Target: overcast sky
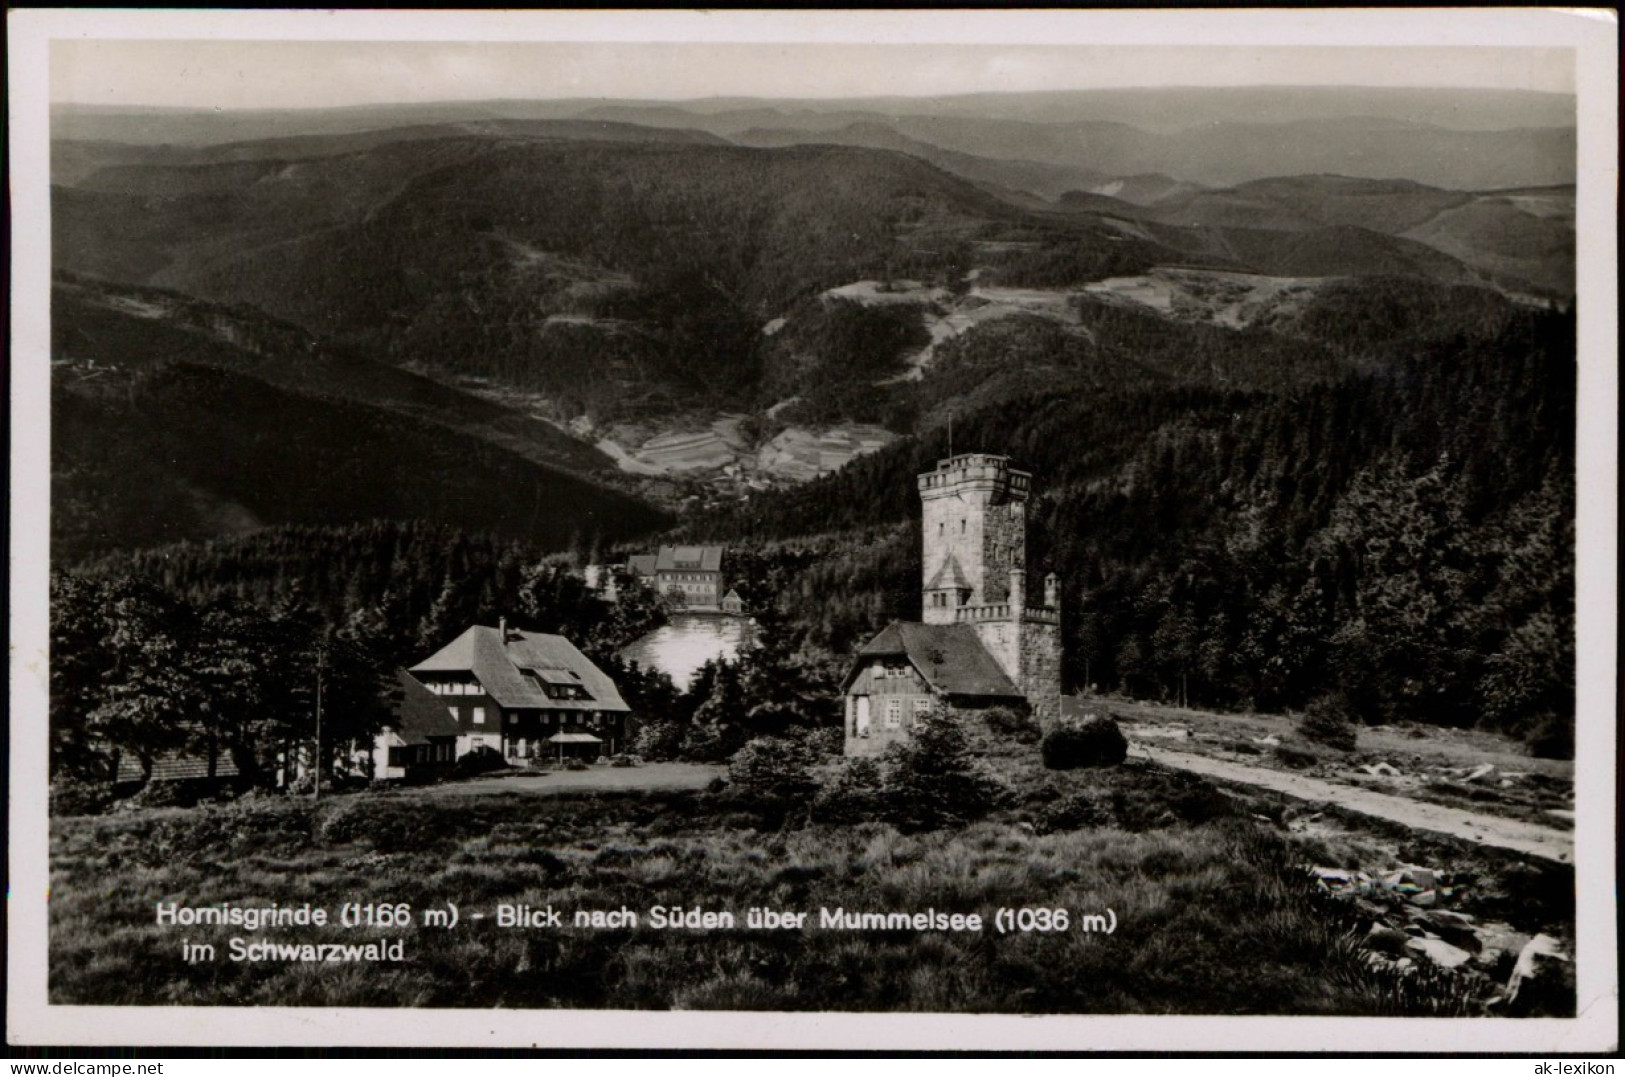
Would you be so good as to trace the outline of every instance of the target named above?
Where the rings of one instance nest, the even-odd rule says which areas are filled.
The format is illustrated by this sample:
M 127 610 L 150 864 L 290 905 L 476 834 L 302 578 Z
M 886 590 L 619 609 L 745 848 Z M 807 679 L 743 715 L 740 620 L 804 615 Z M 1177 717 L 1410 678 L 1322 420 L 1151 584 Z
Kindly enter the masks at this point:
M 1169 47 L 1068 45 L 607 43 L 140 40 L 57 40 L 50 47 L 51 100 L 101 104 L 249 108 L 310 107 L 420 101 L 577 97 L 681 100 L 717 96 L 828 98 L 1156 86 L 1317 85 L 1492 87 L 1573 93 L 1573 53 L 1561 48 L 1459 47 Z

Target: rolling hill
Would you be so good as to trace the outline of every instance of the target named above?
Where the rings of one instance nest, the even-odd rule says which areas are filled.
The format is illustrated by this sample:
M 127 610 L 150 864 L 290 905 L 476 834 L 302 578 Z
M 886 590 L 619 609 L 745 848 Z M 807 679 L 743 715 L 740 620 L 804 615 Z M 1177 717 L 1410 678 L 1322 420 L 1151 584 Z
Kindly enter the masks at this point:
M 1082 186 L 1106 182 L 1106 177 L 1090 169 L 1035 161 L 980 156 L 948 150 L 908 136 L 883 123 L 868 121 L 816 132 L 815 138 L 803 130 L 771 128 L 751 128 L 732 135 L 731 140 L 743 146 L 774 147 L 811 144 L 847 145 L 899 151 L 929 162 L 949 173 L 978 184 L 997 194 L 1025 193 L 1052 202 L 1066 192 Z
M 762 328 L 799 299 L 865 277 L 914 276 L 946 282 L 969 272 L 977 245 L 1039 236 L 1064 251 L 1065 273 L 1089 275 L 1143 268 L 1178 255 L 1174 249 L 1124 235 L 1092 219 L 1034 216 L 982 189 L 903 153 L 831 146 L 781 149 L 464 137 L 391 143 L 369 151 L 291 160 L 267 158 L 188 166 L 115 165 L 56 191 L 55 244 L 58 265 L 82 274 L 168 288 L 222 303 L 245 304 L 379 356 L 452 374 L 488 376 L 522 388 L 563 395 L 561 417 L 668 410 L 694 400 L 750 398 Z M 990 268 L 1018 279 L 1031 270 L 1031 257 L 1015 248 L 993 258 Z
M 1574 192 L 1572 187 L 1477 191 L 1444 190 L 1406 181 L 1361 179 L 1337 174 L 1270 178 L 1224 189 L 1192 190 L 1166 195 L 1138 211 L 1140 217 L 1197 229 L 1243 228 L 1306 232 L 1330 228 L 1341 244 L 1354 228 L 1403 240 L 1397 249 L 1421 258 L 1410 244 L 1421 243 L 1478 271 L 1486 280 L 1512 288 L 1560 296 L 1574 294 Z M 1347 247 L 1350 266 L 1370 257 L 1373 241 L 1367 236 Z M 1235 252 L 1244 261 L 1249 257 L 1245 246 Z M 1445 263 L 1438 263 L 1426 272 L 1442 272 Z
M 376 518 L 429 520 L 519 537 L 556 549 L 590 535 L 620 539 L 654 530 L 666 522 L 658 510 L 566 468 L 602 470 L 606 460 L 550 427 L 389 366 L 331 354 L 302 331 L 247 312 L 222 310 L 163 293 L 118 290 L 67 280 L 53 294 L 53 559 L 66 564 L 102 551 L 237 533 L 282 523 L 332 523 Z
M 275 389 L 414 416 L 542 466 L 601 475 L 609 452 L 631 482 L 670 477 L 645 449 L 729 423 L 715 478 L 734 462 L 729 497 L 781 476 L 746 474 L 774 439 L 817 441 L 837 425 L 866 445 L 941 419 L 958 398 L 990 406 L 1048 380 L 1092 392 L 1123 384 L 1283 387 L 1333 378 L 1344 366 L 1235 332 L 1287 318 L 1327 281 L 1373 277 L 1530 289 L 1508 270 L 1518 264 L 1520 235 L 1510 233 L 1494 267 L 1468 265 L 1440 246 L 1474 253 L 1474 218 L 1457 213 L 1478 197 L 1404 182 L 1310 175 L 1206 189 L 1160 173 L 1136 173 L 1118 186 L 1081 167 L 968 156 L 875 124 L 841 124 L 832 136 L 881 145 L 736 146 L 694 131 L 593 120 L 497 120 L 175 147 L 64 143 L 75 181 L 54 187 L 54 258 L 66 272 L 271 316 L 322 342 L 322 364 L 265 363 L 252 376 Z M 1218 333 L 1178 351 L 1124 311 Z M 474 415 L 464 386 L 472 378 L 524 405 Z M 1069 191 L 1055 204 L 1006 190 L 1006 183 Z M 1091 124 L 1102 145 L 1140 136 L 1122 124 Z M 690 490 L 650 482 L 673 502 Z M 1548 206 L 1532 193 L 1508 206 Z M 576 441 L 537 418 L 570 425 Z M 1076 183 L 1129 196 L 1079 192 Z M 971 121 L 939 116 L 942 130 Z
M 517 121 L 599 121 L 744 139 L 752 129 L 772 129 L 777 144 L 799 131 L 803 142 L 831 141 L 831 133 L 853 126 L 884 127 L 941 151 L 1085 169 L 1111 177 L 1160 172 L 1198 185 L 1223 186 L 1274 176 L 1321 173 L 1408 180 L 1448 189 L 1475 190 L 1574 183 L 1575 173 L 1575 98 L 1566 94 L 1492 90 L 1321 87 L 1137 88 L 1133 89 L 834 100 L 717 99 L 676 102 L 581 100 L 447 102 L 309 110 L 232 112 L 61 105 L 52 107 L 53 138 L 193 147 L 315 135 L 350 135 L 396 128 Z

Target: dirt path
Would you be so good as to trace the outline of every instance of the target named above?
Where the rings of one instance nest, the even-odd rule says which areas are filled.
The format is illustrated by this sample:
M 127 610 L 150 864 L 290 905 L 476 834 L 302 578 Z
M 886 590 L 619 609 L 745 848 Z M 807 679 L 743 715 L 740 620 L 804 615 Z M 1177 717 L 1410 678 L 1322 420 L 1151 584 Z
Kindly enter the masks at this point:
M 1414 829 L 1440 833 L 1481 844 L 1507 849 L 1560 863 L 1573 864 L 1573 833 L 1505 818 L 1474 813 L 1277 770 L 1262 768 L 1134 743 L 1130 753 L 1167 766 L 1220 780 L 1266 789 L 1304 800 L 1329 802 L 1355 812 L 1398 823 Z

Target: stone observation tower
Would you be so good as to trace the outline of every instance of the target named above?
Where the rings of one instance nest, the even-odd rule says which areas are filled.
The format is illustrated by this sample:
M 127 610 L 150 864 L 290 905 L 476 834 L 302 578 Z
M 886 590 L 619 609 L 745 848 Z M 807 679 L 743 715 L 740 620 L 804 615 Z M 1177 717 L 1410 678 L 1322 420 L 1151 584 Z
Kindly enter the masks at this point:
M 923 622 L 927 625 L 966 625 L 973 629 L 983 646 L 1039 715 L 1052 716 L 1059 702 L 1061 661 L 1059 578 L 1052 573 L 1045 580 L 1042 604 L 1029 602 L 1026 578 L 1026 505 L 1032 480 L 1029 473 L 1012 468 L 1008 457 L 982 453 L 961 454 L 939 461 L 934 469 L 917 477 L 922 504 L 923 571 L 922 586 Z

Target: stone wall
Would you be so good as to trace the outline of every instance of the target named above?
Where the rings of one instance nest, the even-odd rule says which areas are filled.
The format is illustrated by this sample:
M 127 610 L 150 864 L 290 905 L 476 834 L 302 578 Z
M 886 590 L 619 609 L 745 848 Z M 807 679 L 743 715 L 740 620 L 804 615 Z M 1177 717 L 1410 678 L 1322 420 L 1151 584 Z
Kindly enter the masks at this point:
M 1061 685 L 1061 639 L 1059 625 L 1028 622 L 1021 626 L 1022 645 L 1021 656 L 1022 666 L 1020 684 L 1041 724 L 1047 726 L 1056 717 Z
M 1020 627 L 1011 620 L 974 622 L 973 628 L 986 651 L 991 655 L 1013 684 L 1020 690 L 1022 683 L 1021 634 Z
M 987 603 L 999 603 L 1011 601 L 1009 583 L 1010 571 L 1014 568 L 1026 568 L 1025 530 L 1025 503 L 1018 501 L 1011 501 L 1006 503 L 989 505 L 986 511 L 981 561 L 984 598 L 980 600 Z

